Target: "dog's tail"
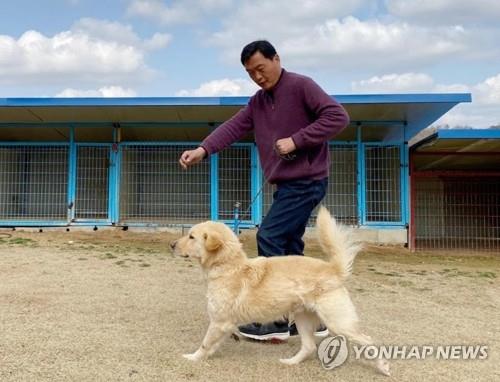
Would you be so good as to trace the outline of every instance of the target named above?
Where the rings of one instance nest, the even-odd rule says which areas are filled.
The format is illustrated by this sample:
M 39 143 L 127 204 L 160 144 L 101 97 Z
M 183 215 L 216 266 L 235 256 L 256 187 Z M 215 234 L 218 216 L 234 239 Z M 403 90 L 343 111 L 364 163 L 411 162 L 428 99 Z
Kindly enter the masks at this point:
M 321 205 L 317 218 L 317 232 L 320 245 L 324 253 L 329 256 L 329 260 L 336 269 L 337 273 L 341 280 L 347 279 L 352 272 L 352 266 L 354 259 L 361 248 L 360 243 L 355 243 L 349 229 L 343 225 L 339 225 L 333 217 L 325 207 Z

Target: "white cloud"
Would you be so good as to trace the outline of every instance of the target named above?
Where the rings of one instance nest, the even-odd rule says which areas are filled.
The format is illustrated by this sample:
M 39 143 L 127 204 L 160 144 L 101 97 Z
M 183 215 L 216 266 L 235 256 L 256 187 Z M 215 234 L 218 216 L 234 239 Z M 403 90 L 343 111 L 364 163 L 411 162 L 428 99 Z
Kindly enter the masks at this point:
M 136 16 L 151 20 L 163 25 L 176 25 L 193 23 L 199 20 L 205 15 L 226 9 L 232 5 L 232 0 L 182 0 L 172 1 L 170 5 L 163 1 L 159 0 L 133 0 L 129 5 L 127 12 L 129 16 Z
M 374 5 L 374 1 L 364 0 L 290 0 L 286 1 L 248 0 L 239 1 L 239 6 L 228 12 L 222 20 L 222 29 L 213 33 L 209 37 L 208 42 L 222 48 L 224 57 L 229 58 L 238 57 L 241 49 L 245 44 L 257 39 L 267 39 L 280 48 L 283 43 L 295 44 L 300 42 L 295 40 L 300 38 L 311 30 L 322 24 L 324 20 L 343 18 L 360 9 L 371 9 Z
M 176 93 L 176 96 L 247 96 L 252 95 L 259 89 L 257 85 L 250 81 L 245 79 L 221 79 L 219 80 L 215 80 L 201 84 L 197 89 L 181 90 Z
M 153 70 L 146 65 L 145 58 L 147 50 L 164 48 L 171 38 L 164 34 L 156 34 L 151 39 L 141 40 L 130 27 L 118 23 L 92 19 L 80 19 L 71 30 L 61 32 L 52 36 L 47 36 L 37 31 L 31 30 L 24 33 L 17 39 L 7 35 L 0 35 L 0 84 L 62 84 L 79 87 L 83 84 L 103 84 L 111 82 L 124 82 L 135 83 L 145 81 L 153 74 Z
M 396 22 L 392 23 L 382 23 L 377 20 L 363 21 L 353 17 L 348 17 L 342 20 L 330 20 L 305 33 L 296 42 L 289 40 L 284 45 L 285 51 L 293 55 L 295 61 L 309 62 L 314 65 L 333 65 L 344 69 L 360 67 L 381 68 L 418 67 L 464 51 L 467 47 L 463 44 L 464 30 L 460 28 L 437 28 L 433 30 L 412 26 L 408 24 Z
M 438 127 L 443 126 L 454 128 L 468 127 L 466 128 L 487 128 L 498 125 L 500 124 L 500 116 L 498 112 L 498 108 L 487 107 L 473 103 L 471 104 L 461 104 L 455 107 L 432 125 Z
M 285 66 L 323 68 L 327 67 L 345 71 L 374 69 L 395 70 L 414 70 L 461 53 L 466 54 L 470 46 L 468 32 L 461 27 L 453 26 L 430 28 L 416 26 L 398 21 L 384 22 L 374 19 L 364 21 L 355 17 L 349 16 L 342 19 L 322 17 L 308 19 L 306 14 L 302 19 L 299 15 L 287 14 L 286 10 L 277 18 L 284 19 L 281 23 L 269 23 L 266 18 L 254 19 L 249 11 L 244 14 L 243 10 L 228 19 L 223 30 L 213 34 L 209 42 L 223 49 L 225 59 L 237 57 L 242 46 L 246 43 L 260 37 L 266 37 L 274 43 L 283 60 Z M 246 20 L 253 20 L 251 26 Z
M 495 106 L 500 112 L 500 73 L 495 76 L 488 78 L 484 81 L 476 85 L 473 90 L 478 102 L 482 104 Z
M 500 2 L 496 0 L 396 0 L 386 0 L 386 6 L 388 11 L 395 16 L 425 24 L 432 24 L 441 25 L 445 22 L 447 25 L 460 24 L 484 24 L 490 22 L 497 24 L 500 17 Z
M 438 84 L 430 75 L 423 73 L 404 73 L 402 74 L 390 74 L 372 77 L 366 80 L 355 81 L 351 83 L 352 90 L 357 93 L 410 93 L 414 92 L 429 93 L 471 93 L 472 99 L 472 103 L 461 104 L 455 107 L 440 119 L 434 123 L 434 126 L 447 125 L 454 127 L 459 127 L 468 126 L 478 128 L 487 128 L 491 126 L 500 124 L 500 73 L 481 82 L 476 84 Z
M 432 91 L 440 93 L 466 93 L 471 92 L 471 90 L 470 86 L 463 84 L 436 84 L 432 90 Z
M 72 98 L 81 97 L 134 97 L 137 95 L 135 91 L 129 88 L 124 88 L 120 86 L 106 86 L 100 88 L 96 90 L 85 90 L 69 88 L 65 89 L 56 95 L 56 97 L 68 97 Z
M 148 50 L 157 50 L 165 47 L 169 44 L 172 39 L 172 36 L 168 34 L 160 33 L 156 33 L 148 40 L 144 40 L 144 42 L 143 46 Z
M 152 38 L 143 40 L 135 33 L 130 25 L 125 25 L 118 22 L 88 18 L 82 18 L 73 25 L 71 29 L 73 33 L 87 36 L 98 41 L 102 41 L 115 42 L 127 46 L 133 46 L 140 50 L 145 47 L 149 50 L 161 49 L 167 46 L 172 39 L 171 35 L 163 33 L 155 33 Z
M 436 0 L 437 6 L 435 13 L 436 23 L 421 22 L 417 18 L 403 16 L 412 14 L 409 10 L 399 11 L 398 15 L 387 13 L 381 2 L 362 0 L 353 1 L 341 0 L 336 1 L 326 0 L 307 1 L 295 0 L 283 1 L 241 0 L 238 7 L 230 8 L 221 20 L 221 26 L 215 32 L 206 34 L 204 40 L 208 44 L 221 49 L 221 61 L 237 65 L 241 48 L 248 42 L 262 38 L 267 39 L 275 45 L 282 58 L 283 65 L 292 70 L 329 70 L 349 74 L 354 72 L 371 73 L 427 70 L 434 65 L 452 65 L 456 62 L 483 63 L 500 60 L 498 45 L 500 38 L 500 16 L 496 16 L 500 1 L 494 0 L 497 4 L 490 7 L 491 1 L 479 0 L 479 10 L 469 12 L 468 15 L 477 14 L 477 23 L 462 24 L 449 21 L 447 7 L 455 14 L 461 15 L 460 5 L 467 9 L 476 7 L 476 2 L 461 0 Z M 387 3 L 394 11 L 405 4 L 422 3 L 424 9 L 432 9 L 433 0 L 410 1 L 402 0 Z M 483 16 L 496 22 L 487 24 L 481 22 Z M 492 15 L 484 16 L 491 9 Z
M 2 36 L 0 40 L 0 52 L 6 52 L 2 47 L 9 46 L 7 52 L 2 54 L 1 62 L 5 62 L 7 67 L 2 68 L 3 75 L 42 74 L 55 73 L 59 75 L 70 74 L 86 73 L 131 72 L 143 65 L 143 53 L 133 47 L 102 40 L 93 40 L 88 35 L 75 33 L 70 31 L 62 32 L 50 38 L 36 31 L 26 31 L 17 41 L 8 36 Z M 17 64 L 9 66 L 9 62 Z
M 462 104 L 453 109 L 439 120 L 435 125 L 463 126 L 467 126 L 477 128 L 487 128 L 491 126 L 500 125 L 500 73 L 495 76 L 490 77 L 479 83 L 471 85 L 454 85 L 455 88 L 461 87 L 472 94 L 472 103 L 468 104 Z M 436 87 L 437 91 L 442 88 L 442 84 Z
M 398 93 L 421 92 L 428 92 L 434 87 L 434 80 L 429 75 L 422 73 L 405 73 L 403 74 L 390 74 L 379 76 L 374 76 L 367 80 L 356 81 L 351 84 L 352 90 L 357 93 Z

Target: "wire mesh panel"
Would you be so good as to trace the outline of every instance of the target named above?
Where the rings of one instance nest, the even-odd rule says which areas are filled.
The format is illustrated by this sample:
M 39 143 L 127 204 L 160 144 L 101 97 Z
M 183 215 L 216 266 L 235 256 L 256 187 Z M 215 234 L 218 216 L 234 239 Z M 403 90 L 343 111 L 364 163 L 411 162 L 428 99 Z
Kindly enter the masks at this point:
M 121 172 L 120 177 L 120 222 L 133 222 L 163 224 L 195 223 L 210 218 L 210 171 L 209 160 L 205 160 L 185 172 L 180 166 L 178 161 L 181 154 L 184 150 L 193 149 L 198 146 L 186 145 L 165 146 L 161 145 L 148 146 L 132 145 L 122 146 Z
M 219 179 L 219 209 L 218 214 L 220 220 L 230 220 L 234 218 L 234 211 L 235 203 L 240 203 L 239 211 L 241 220 L 251 220 L 251 211 L 250 207 L 251 197 L 251 146 L 232 146 L 220 152 L 218 169 Z
M 337 220 L 345 224 L 354 225 L 358 225 L 358 208 L 357 185 L 357 145 L 330 145 L 330 153 L 331 163 L 329 173 L 329 181 L 327 193 L 322 202 L 326 205 Z M 263 180 L 264 185 L 263 192 L 263 216 L 266 215 L 273 201 L 273 193 L 276 188 Z M 314 225 L 317 214 L 317 207 L 312 214 L 308 225 Z
M 79 146 L 77 153 L 77 180 L 75 206 L 75 219 L 95 219 L 99 220 L 108 218 L 109 159 L 110 151 L 109 147 L 101 147 Z
M 67 220 L 68 159 L 68 147 L 12 146 L 0 146 L 0 220 Z
M 329 175 L 329 186 L 324 202 L 336 219 L 344 224 L 351 225 L 357 225 L 359 222 L 358 211 L 357 172 L 358 174 L 357 153 L 357 145 L 331 145 L 330 149 L 331 163 Z
M 434 178 L 414 178 L 414 200 L 415 243 L 416 249 L 442 249 L 447 250 L 460 249 L 492 252 L 500 254 L 500 178 L 457 178 L 438 177 Z
M 366 189 L 366 222 L 399 222 L 402 220 L 401 211 L 401 171 L 400 146 L 383 146 L 385 147 L 365 146 L 365 153 Z

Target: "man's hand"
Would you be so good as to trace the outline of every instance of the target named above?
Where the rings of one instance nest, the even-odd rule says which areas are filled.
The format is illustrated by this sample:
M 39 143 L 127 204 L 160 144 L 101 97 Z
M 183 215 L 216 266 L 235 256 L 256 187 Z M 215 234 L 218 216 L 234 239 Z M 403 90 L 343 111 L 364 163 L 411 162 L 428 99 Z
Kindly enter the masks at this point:
M 185 170 L 190 166 L 195 164 L 199 162 L 207 155 L 206 150 L 201 147 L 199 147 L 193 150 L 188 150 L 183 152 L 179 160 L 179 163 L 184 170 Z
M 296 150 L 296 146 L 292 138 L 288 137 L 290 138 L 285 138 L 277 140 L 275 144 L 275 147 L 279 155 L 285 155 L 290 153 Z

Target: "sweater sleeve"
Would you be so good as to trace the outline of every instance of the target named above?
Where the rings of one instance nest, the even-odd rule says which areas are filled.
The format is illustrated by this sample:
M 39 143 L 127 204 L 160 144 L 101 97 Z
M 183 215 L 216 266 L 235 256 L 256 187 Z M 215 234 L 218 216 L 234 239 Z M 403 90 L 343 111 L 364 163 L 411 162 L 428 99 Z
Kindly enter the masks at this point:
M 319 145 L 331 139 L 343 130 L 349 123 L 349 117 L 346 111 L 339 103 L 320 88 L 313 80 L 308 78 L 305 82 L 303 90 L 303 94 L 305 105 L 311 114 L 315 117 L 314 121 L 291 136 L 295 144 L 298 149 Z
M 253 130 L 253 125 L 251 103 L 250 103 L 228 120 L 219 126 L 210 134 L 203 141 L 200 146 L 204 148 L 208 155 L 218 152 L 240 139 Z

